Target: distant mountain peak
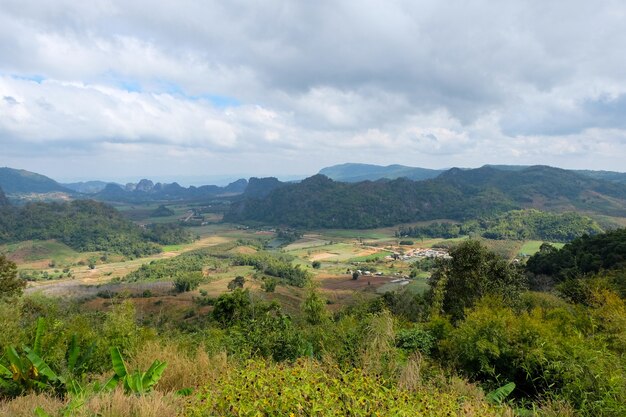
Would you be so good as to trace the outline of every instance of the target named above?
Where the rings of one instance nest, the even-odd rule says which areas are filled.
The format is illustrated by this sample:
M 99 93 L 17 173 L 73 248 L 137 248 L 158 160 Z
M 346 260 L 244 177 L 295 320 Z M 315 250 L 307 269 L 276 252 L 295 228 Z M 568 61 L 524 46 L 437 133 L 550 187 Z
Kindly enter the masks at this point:
M 391 180 L 405 177 L 414 180 L 422 180 L 434 178 L 444 171 L 416 167 L 412 167 L 396 164 L 385 166 L 371 164 L 355 163 L 345 163 L 324 168 L 318 173 L 326 176 L 334 181 L 345 182 L 376 181 L 382 179 L 389 179 Z

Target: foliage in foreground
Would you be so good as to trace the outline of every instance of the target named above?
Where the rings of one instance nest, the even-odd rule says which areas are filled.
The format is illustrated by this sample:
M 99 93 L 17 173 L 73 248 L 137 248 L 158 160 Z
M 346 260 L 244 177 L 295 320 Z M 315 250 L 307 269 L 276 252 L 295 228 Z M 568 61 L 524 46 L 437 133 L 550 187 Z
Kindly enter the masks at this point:
M 426 388 L 414 391 L 403 389 L 376 376 L 369 375 L 362 369 L 341 370 L 335 366 L 325 366 L 311 360 L 299 360 L 293 365 L 268 363 L 261 361 L 250 361 L 242 367 L 222 375 L 217 382 L 203 389 L 184 411 L 184 415 L 195 416 L 217 415 L 224 416 L 273 416 L 277 415 L 292 416 L 452 416 L 462 415 L 493 416 L 505 415 L 506 410 L 493 406 L 478 398 L 465 398 L 457 393 L 441 391 L 431 388 Z

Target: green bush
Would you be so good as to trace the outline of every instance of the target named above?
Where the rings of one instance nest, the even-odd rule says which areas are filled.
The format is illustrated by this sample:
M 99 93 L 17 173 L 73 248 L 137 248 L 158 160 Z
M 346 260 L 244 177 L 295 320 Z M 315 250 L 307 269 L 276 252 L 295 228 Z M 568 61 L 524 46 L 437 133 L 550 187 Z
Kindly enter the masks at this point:
M 191 291 L 197 289 L 203 280 L 204 278 L 202 272 L 189 272 L 180 274 L 175 277 L 173 284 L 176 292 L 181 293 Z
M 445 356 L 453 363 L 458 371 L 474 379 L 482 380 L 494 389 L 506 381 L 514 382 L 517 388 L 513 395 L 521 396 L 561 398 L 573 405 L 583 416 L 626 415 L 626 365 L 622 352 L 614 350 L 623 344 L 618 342 L 612 350 L 606 336 L 623 337 L 625 327 L 613 325 L 613 332 L 589 324 L 588 314 L 597 317 L 602 311 L 601 306 L 590 312 L 576 308 L 534 308 L 529 311 L 514 311 L 495 298 L 486 298 L 470 311 L 466 317 L 442 344 Z M 613 296 L 610 307 L 606 309 L 604 322 L 611 327 L 611 321 L 625 313 L 624 306 Z

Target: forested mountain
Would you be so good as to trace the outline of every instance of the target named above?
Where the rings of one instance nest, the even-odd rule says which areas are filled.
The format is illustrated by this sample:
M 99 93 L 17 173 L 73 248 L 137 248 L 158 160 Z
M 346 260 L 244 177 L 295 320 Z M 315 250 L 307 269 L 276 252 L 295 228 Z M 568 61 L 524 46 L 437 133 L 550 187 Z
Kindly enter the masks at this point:
M 430 169 L 400 165 L 395 165 L 383 166 L 370 164 L 350 163 L 347 163 L 323 168 L 318 173 L 340 182 L 357 182 L 369 180 L 374 181 L 381 179 L 394 179 L 403 177 L 414 180 L 422 180 L 434 178 L 447 170 L 441 169 Z M 568 170 L 574 173 L 579 174 L 586 177 L 620 183 L 626 183 L 626 173 L 610 171 L 580 170 Z M 532 167 L 525 165 L 510 165 L 491 164 L 483 166 L 503 171 L 521 171 Z
M 61 185 L 63 186 L 77 192 L 87 194 L 94 194 L 99 192 L 103 190 L 111 182 L 97 181 L 87 181 L 85 182 L 65 183 Z
M 138 184 L 129 184 L 124 187 L 118 184 L 110 183 L 101 191 L 93 195 L 93 198 L 103 201 L 116 201 L 133 202 L 152 201 L 193 200 L 207 198 L 212 198 L 217 196 L 237 194 L 243 193 L 248 184 L 247 180 L 241 179 L 222 187 L 214 185 L 204 185 L 199 187 L 191 186 L 187 188 L 181 186 L 175 182 L 170 184 L 154 183 L 147 179 L 142 179 Z
M 262 198 L 267 196 L 274 190 L 283 186 L 287 184 L 280 181 L 274 177 L 261 178 L 251 177 L 243 194 L 243 197 L 248 198 Z
M 613 215 L 626 215 L 626 186 L 583 176 L 570 171 L 542 166 L 535 166 L 517 170 L 503 170 L 487 167 L 470 170 L 454 168 L 431 180 L 413 181 L 403 178 L 392 180 L 368 181 L 356 183 L 340 183 L 318 174 L 297 184 L 290 184 L 273 191 L 265 198 L 247 198 L 234 204 L 225 217 L 226 221 L 253 221 L 298 227 L 363 228 L 386 226 L 415 221 L 445 218 L 463 220 L 481 217 L 488 217 L 514 209 L 535 208 L 553 211 L 584 210 Z
M 7 194 L 26 193 L 38 193 L 61 192 L 72 193 L 72 191 L 53 180 L 43 175 L 24 170 L 14 169 L 5 167 L 0 169 L 0 186 Z
M 422 180 L 435 178 L 445 170 L 438 170 L 398 165 L 381 166 L 369 164 L 351 163 L 346 163 L 321 169 L 318 173 L 328 177 L 336 181 L 345 182 L 375 181 L 381 179 L 395 179 L 403 177 L 414 180 Z
M 17 242 L 27 240 L 41 240 L 56 239 L 79 251 L 106 251 L 120 253 L 129 256 L 138 256 L 160 252 L 160 247 L 156 244 L 170 244 L 190 241 L 190 234 L 178 225 L 168 225 L 150 226 L 144 229 L 129 221 L 111 206 L 90 200 L 79 200 L 68 203 L 31 203 L 19 208 L 3 207 L 0 218 L 0 243 Z
M 599 179 L 626 184 L 626 173 L 622 172 L 604 171 L 582 170 L 576 170 L 577 173 L 594 178 Z

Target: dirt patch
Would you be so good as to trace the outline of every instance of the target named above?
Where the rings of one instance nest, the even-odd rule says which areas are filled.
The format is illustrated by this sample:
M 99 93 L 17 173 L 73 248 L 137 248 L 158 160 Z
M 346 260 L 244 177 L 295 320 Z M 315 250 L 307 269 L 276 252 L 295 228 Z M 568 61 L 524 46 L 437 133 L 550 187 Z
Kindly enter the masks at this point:
M 238 254 L 253 254 L 257 252 L 258 251 L 254 248 L 247 246 L 238 246 L 228 251 L 229 253 Z
M 319 281 L 321 285 L 321 289 L 327 291 L 351 291 L 369 289 L 375 290 L 377 288 L 391 281 L 394 277 L 380 276 L 361 276 L 356 280 L 352 279 L 351 275 L 346 274 L 344 275 L 321 275 L 317 277 L 317 281 Z
M 315 253 L 308 258 L 312 261 L 319 261 L 327 259 L 336 257 L 340 254 L 337 253 L 325 252 L 321 252 L 319 253 Z

